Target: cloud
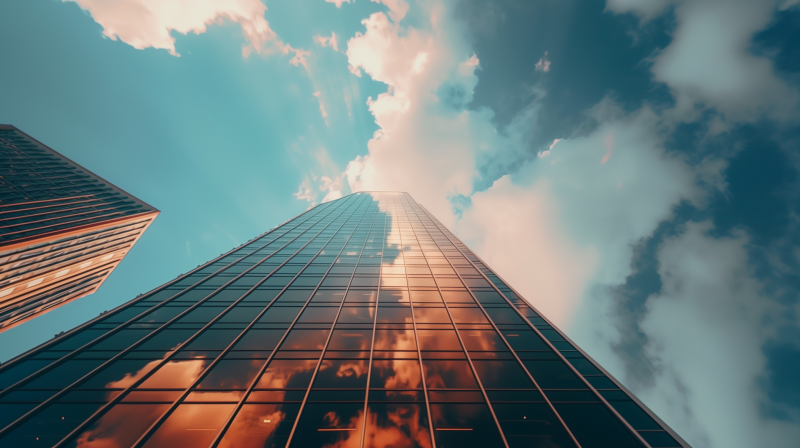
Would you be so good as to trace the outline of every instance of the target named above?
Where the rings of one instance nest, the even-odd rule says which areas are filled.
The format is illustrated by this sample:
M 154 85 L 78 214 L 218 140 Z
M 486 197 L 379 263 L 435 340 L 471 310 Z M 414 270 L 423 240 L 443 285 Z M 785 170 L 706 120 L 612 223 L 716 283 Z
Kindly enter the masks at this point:
M 590 284 L 621 284 L 629 274 L 634 242 L 652 233 L 659 223 L 671 216 L 673 207 L 682 200 L 692 200 L 699 194 L 695 188 L 695 177 L 690 168 L 682 159 L 665 151 L 660 135 L 662 125 L 655 113 L 647 108 L 621 119 L 610 118 L 586 137 L 561 139 L 511 177 L 504 177 L 490 188 L 472 195 L 472 206 L 465 211 L 457 227 L 459 235 L 472 242 L 480 255 L 517 289 L 559 325 L 578 332 L 575 320 L 579 303 L 591 307 L 604 305 L 583 302 L 595 299 L 589 293 Z M 500 228 L 499 220 L 508 220 Z M 614 151 L 614 158 L 609 156 L 611 147 Z
M 775 322 L 779 309 L 764 292 L 764 288 L 749 265 L 747 249 L 750 239 L 742 232 L 719 238 L 708 235 L 713 226 L 710 222 L 689 222 L 680 234 L 665 241 L 658 252 L 659 274 L 663 283 L 662 291 L 648 298 L 647 314 L 640 326 L 650 339 L 645 352 L 656 365 L 655 385 L 638 393 L 660 416 L 683 430 L 683 436 L 696 446 L 723 447 L 751 447 L 756 446 L 791 447 L 800 439 L 800 430 L 793 422 L 776 420 L 764 414 L 762 405 L 768 400 L 761 388 L 766 362 L 762 347 L 771 334 L 771 322 Z
M 478 79 L 475 72 L 481 65 L 443 3 L 426 4 L 425 19 L 410 26 L 389 19 L 383 12 L 364 20 L 365 31 L 348 40 L 347 59 L 352 72 L 387 84 L 386 92 L 366 102 L 379 128 L 368 144 L 368 153 L 350 161 L 343 175 L 352 190 L 405 190 L 482 256 L 489 265 L 624 382 L 626 368 L 615 348 L 623 336 L 616 324 L 617 304 L 609 291 L 625 283 L 635 267 L 634 247 L 675 218 L 676 207 L 688 203 L 701 210 L 713 191 L 726 188 L 724 158 L 706 158 L 699 162 L 664 147 L 678 123 L 691 117 L 684 105 L 718 108 L 725 120 L 746 120 L 762 113 L 778 117 L 783 99 L 773 95 L 754 101 L 750 91 L 721 93 L 702 76 L 688 75 L 686 84 L 666 74 L 664 80 L 679 99 L 677 108 L 663 110 L 644 106 L 632 113 L 606 99 L 589 111 L 579 134 L 564 136 L 541 148 L 530 148 L 544 94 L 538 92 L 530 106 L 501 131 L 492 124 L 492 111 L 468 109 Z M 747 276 L 746 238 L 740 235 L 716 241 L 690 224 L 682 235 L 669 240 L 658 254 L 664 290 L 650 299 L 640 328 L 649 344 L 644 351 L 657 367 L 654 383 L 635 391 L 691 443 L 699 447 L 754 447 L 747 431 L 763 435 L 776 427 L 774 438 L 764 438 L 778 446 L 794 434 L 785 426 L 757 415 L 760 390 L 754 380 L 764 371 L 758 342 L 749 344 L 742 358 L 712 351 L 737 325 L 705 325 L 712 316 L 684 319 L 666 304 L 679 295 L 687 313 L 691 297 L 711 294 L 718 303 L 738 287 L 737 298 L 723 305 L 733 309 L 749 297 L 762 297 L 758 282 Z M 704 337 L 710 332 L 708 347 L 697 347 L 720 364 L 712 369 L 717 376 L 731 370 L 743 371 L 736 378 L 698 394 L 694 392 L 716 377 L 703 372 L 695 359 L 676 354 L 690 336 Z M 696 250 L 731 258 L 715 272 L 680 264 L 683 239 L 698 233 L 709 241 L 698 241 Z M 729 69 L 757 58 L 727 41 L 708 48 L 737 49 L 721 55 Z M 644 16 L 665 12 L 672 3 L 627 1 L 614 3 Z M 757 316 L 746 320 L 732 311 L 744 334 L 763 339 Z M 667 57 L 674 42 L 655 58 L 654 72 L 673 65 Z M 705 273 L 717 276 L 703 288 L 695 287 Z M 724 423 L 752 417 L 752 424 L 733 427 Z M 685 30 L 686 21 L 680 14 L 675 39 Z M 718 38 L 732 40 L 739 34 L 727 33 Z M 707 403 L 725 403 L 710 412 Z M 676 55 L 689 51 L 677 45 Z M 690 412 L 696 406 L 703 419 Z M 764 317 L 767 307 L 756 309 Z M 542 72 L 547 58 L 541 58 Z
M 282 42 L 264 17 L 267 7 L 259 0 L 68 0 L 63 0 L 77 3 L 80 7 L 90 13 L 94 20 L 103 27 L 103 35 L 112 40 L 120 40 L 138 49 L 153 48 L 166 50 L 174 56 L 179 56 L 175 47 L 175 39 L 172 35 L 173 31 L 186 35 L 190 33 L 201 34 L 206 32 L 208 26 L 229 21 L 240 26 L 247 42 L 242 49 L 244 58 L 252 53 L 265 54 L 276 53 L 287 54 L 294 51 L 296 58 L 300 51 Z
M 753 35 L 768 26 L 777 7 L 773 1 L 757 0 L 722 1 L 706 0 L 691 2 L 645 2 L 626 0 L 608 2 L 607 7 L 614 12 L 633 12 L 647 20 L 666 10 L 666 6 L 673 4 L 677 23 L 670 44 L 655 57 L 652 70 L 656 80 L 669 86 L 677 101 L 676 114 L 690 120 L 697 116 L 697 106 L 716 109 L 728 120 L 735 122 L 754 121 L 766 116 L 782 120 L 793 120 L 797 118 L 798 92 L 775 75 L 774 65 L 770 59 L 750 53 Z
M 341 8 L 344 3 L 351 3 L 351 0 L 324 0 L 328 3 L 334 3 L 337 8 Z
M 426 11 L 430 19 L 430 29 L 406 27 L 393 22 L 383 13 L 376 13 L 362 21 L 367 32 L 357 34 L 348 41 L 347 55 L 350 66 L 387 85 L 387 91 L 366 102 L 379 128 L 368 144 L 369 153 L 350 162 L 345 173 L 351 190 L 408 190 L 416 199 L 432 209 L 441 218 L 453 224 L 452 205 L 447 197 L 471 193 L 473 180 L 476 174 L 475 160 L 482 147 L 491 147 L 500 138 L 491 123 L 487 111 L 469 111 L 461 109 L 460 103 L 469 101 L 478 78 L 473 73 L 479 65 L 478 57 L 466 46 L 440 3 L 435 3 Z M 455 108 L 453 99 L 459 102 Z
M 331 47 L 335 51 L 339 52 L 338 45 L 338 38 L 334 31 L 330 37 L 325 37 L 318 35 L 314 37 L 314 42 L 317 43 L 323 47 Z
M 547 51 L 546 51 L 543 57 L 539 59 L 537 63 L 535 65 L 535 71 L 539 71 L 547 73 L 550 69 L 551 61 L 547 59 Z

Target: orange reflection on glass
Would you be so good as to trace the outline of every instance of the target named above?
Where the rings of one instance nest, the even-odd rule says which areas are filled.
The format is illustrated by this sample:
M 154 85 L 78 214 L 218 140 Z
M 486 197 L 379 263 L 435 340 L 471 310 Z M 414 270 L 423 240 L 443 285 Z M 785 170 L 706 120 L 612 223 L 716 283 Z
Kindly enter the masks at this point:
M 169 361 L 158 370 L 138 387 L 140 388 L 151 388 L 184 389 L 190 386 L 196 380 L 211 361 L 207 359 L 201 359 L 197 360 L 189 360 Z
M 118 404 L 107 412 L 86 430 L 75 438 L 68 446 L 72 448 L 104 448 L 127 447 L 132 446 L 151 424 L 169 408 L 169 404 Z
M 417 346 L 415 340 L 414 331 L 411 329 L 402 329 L 400 330 L 376 330 L 374 348 L 376 350 L 416 350 Z
M 328 346 L 328 350 L 369 350 L 372 337 L 372 330 L 335 330 Z
M 431 448 L 431 436 L 424 407 L 418 404 L 394 404 L 370 403 L 364 444 L 365 448 Z
M 160 402 L 171 403 L 178 399 L 183 392 L 184 391 L 151 391 L 133 390 L 123 398 L 122 402 Z
M 104 386 L 107 388 L 115 388 L 124 389 L 129 387 L 157 366 L 161 361 L 160 359 L 151 361 L 140 369 L 134 372 L 128 373 L 118 380 L 109 382 Z
M 362 388 L 366 386 L 366 381 L 368 366 L 367 360 L 323 360 L 316 378 L 314 385 L 315 388 Z
M 303 411 L 292 441 L 293 447 L 359 448 L 361 443 L 361 430 L 363 422 L 363 403 L 308 403 Z
M 183 404 L 178 407 L 162 424 L 143 446 L 147 448 L 193 448 L 209 446 L 223 426 L 231 412 L 235 409 L 235 404 Z
M 417 331 L 420 342 L 420 346 L 421 350 L 445 350 L 449 351 L 462 350 L 461 345 L 454 330 L 425 330 L 421 329 Z
M 330 330 L 312 330 L 292 329 L 287 336 L 281 347 L 282 350 L 322 350 Z
M 370 388 L 403 389 L 414 389 L 421 388 L 421 374 L 418 360 L 373 360 L 372 371 L 370 383 Z
M 311 376 L 317 364 L 317 360 L 287 360 L 279 359 L 271 362 L 257 384 L 255 388 L 266 389 L 306 388 L 310 382 Z
M 497 333 L 493 330 L 461 330 L 460 332 L 466 348 L 470 351 L 503 351 L 507 350 L 505 345 Z
M 218 446 L 220 448 L 250 448 L 283 447 L 299 410 L 299 404 L 245 404 L 237 414 Z
M 343 307 L 337 321 L 339 323 L 362 323 L 369 324 L 373 323 L 374 319 L 375 307 Z
M 420 307 L 414 309 L 414 316 L 417 323 L 452 323 L 445 308 L 418 308 Z
M 188 402 L 239 402 L 245 391 L 210 392 L 194 391 L 189 393 L 185 401 Z
M 462 323 L 469 324 L 489 324 L 489 323 L 482 311 L 478 308 L 450 308 L 450 312 L 454 321 L 458 324 Z

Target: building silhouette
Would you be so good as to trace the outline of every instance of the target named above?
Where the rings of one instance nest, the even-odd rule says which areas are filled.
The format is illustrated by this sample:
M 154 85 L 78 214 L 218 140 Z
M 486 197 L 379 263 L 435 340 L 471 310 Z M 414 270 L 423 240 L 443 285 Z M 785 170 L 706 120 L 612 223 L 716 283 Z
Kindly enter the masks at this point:
M 0 366 L 0 447 L 283 447 L 555 447 L 686 447 L 684 442 L 502 280 L 407 193 L 360 192 L 318 206 L 202 266 Z
M 0 125 L 0 331 L 6 330 L 71 301 L 96 291 L 158 214 L 157 210 L 111 184 L 12 126 Z

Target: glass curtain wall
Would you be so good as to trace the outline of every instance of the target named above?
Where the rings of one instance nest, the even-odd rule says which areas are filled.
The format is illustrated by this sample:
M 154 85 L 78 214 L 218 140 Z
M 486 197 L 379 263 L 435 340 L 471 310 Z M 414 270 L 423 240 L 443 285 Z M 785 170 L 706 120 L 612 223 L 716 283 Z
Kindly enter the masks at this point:
M 0 367 L 0 446 L 5 447 L 297 447 L 542 447 L 675 447 L 688 446 L 521 298 L 407 193 L 361 193 L 317 206 L 298 217 L 191 272 L 17 358 Z

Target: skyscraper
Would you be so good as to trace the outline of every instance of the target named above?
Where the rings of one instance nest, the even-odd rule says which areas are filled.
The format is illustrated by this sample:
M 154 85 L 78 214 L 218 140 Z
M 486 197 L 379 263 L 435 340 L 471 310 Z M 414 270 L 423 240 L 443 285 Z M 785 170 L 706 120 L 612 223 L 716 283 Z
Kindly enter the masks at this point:
M 12 126 L 0 124 L 0 332 L 8 329 L 73 300 L 94 292 L 117 265 L 158 214 L 157 210 L 111 184 Z
M 407 194 L 361 192 L 319 206 L 184 275 L 0 366 L 0 446 L 84 447 L 285 447 L 584 447 L 683 447 L 677 436 L 497 276 L 462 243 Z

